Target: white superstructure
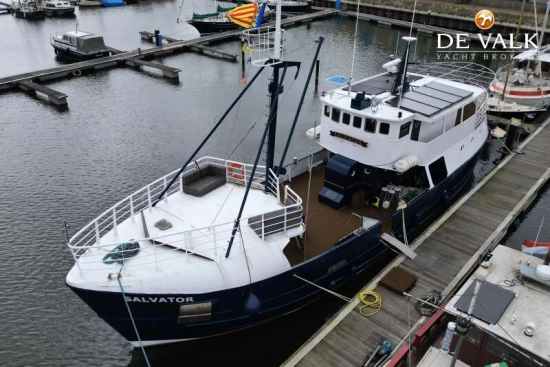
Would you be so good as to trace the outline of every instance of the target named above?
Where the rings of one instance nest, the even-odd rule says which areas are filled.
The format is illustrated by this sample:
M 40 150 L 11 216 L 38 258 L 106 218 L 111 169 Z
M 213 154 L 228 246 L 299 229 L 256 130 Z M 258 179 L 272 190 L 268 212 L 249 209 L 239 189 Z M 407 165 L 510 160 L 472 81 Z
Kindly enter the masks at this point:
M 342 155 L 369 166 L 399 172 L 403 172 L 414 166 L 429 166 L 443 156 L 445 160 L 447 175 L 451 174 L 481 148 L 487 136 L 487 129 L 485 121 L 487 94 L 483 88 L 433 77 L 409 73 L 410 87 L 402 96 L 392 94 L 388 91 L 394 81 L 395 74 L 385 73 L 353 83 L 350 92 L 344 87 L 326 93 L 321 99 L 324 105 L 321 123 L 319 143 L 329 151 Z M 427 170 L 431 187 L 436 183 L 432 176 Z

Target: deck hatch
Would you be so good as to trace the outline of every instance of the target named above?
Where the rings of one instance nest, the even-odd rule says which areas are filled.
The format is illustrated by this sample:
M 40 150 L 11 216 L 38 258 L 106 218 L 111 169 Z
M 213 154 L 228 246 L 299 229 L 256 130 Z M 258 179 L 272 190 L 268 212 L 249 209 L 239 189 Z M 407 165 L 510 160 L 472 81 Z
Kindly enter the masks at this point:
M 172 223 L 165 219 L 161 219 L 154 224 L 155 227 L 162 231 L 168 230 L 168 229 L 172 228 Z
M 472 313 L 473 316 L 492 325 L 496 325 L 503 314 L 515 296 L 515 293 L 511 291 L 488 282 L 481 282 L 481 284 L 475 302 Z M 466 292 L 459 299 L 454 306 L 457 309 L 463 312 L 468 312 L 474 293 L 476 282 L 473 282 L 468 288 Z

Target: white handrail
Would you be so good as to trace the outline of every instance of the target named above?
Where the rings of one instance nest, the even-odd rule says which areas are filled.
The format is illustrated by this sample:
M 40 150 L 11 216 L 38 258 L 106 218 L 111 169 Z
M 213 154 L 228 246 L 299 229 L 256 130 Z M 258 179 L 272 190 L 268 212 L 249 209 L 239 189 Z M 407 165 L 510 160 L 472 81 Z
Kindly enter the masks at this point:
M 101 244 L 102 235 L 116 229 L 120 223 L 129 218 L 134 221 L 136 215 L 142 211 L 152 207 L 153 197 L 157 196 L 166 187 L 166 183 L 174 178 L 178 171 L 173 171 L 148 185 L 134 192 L 108 209 L 73 235 L 69 241 L 68 246 L 76 259 L 86 253 L 89 248 L 111 249 L 122 243 Z M 198 167 L 211 165 L 225 168 L 228 182 L 244 185 L 247 180 L 227 174 L 230 165 L 235 164 L 242 168 L 244 178 L 249 176 L 252 171 L 253 165 L 210 157 L 202 157 L 184 171 L 181 176 L 188 174 Z M 266 178 L 266 170 L 264 166 L 258 166 L 252 182 L 254 188 L 263 189 L 263 182 L 267 179 L 270 184 L 270 192 L 277 197 L 277 200 L 280 204 L 279 180 L 270 169 Z M 300 211 L 302 200 L 291 190 L 286 188 L 284 205 L 288 202 L 286 198 L 290 198 L 292 205 L 284 206 L 285 214 L 281 221 L 277 221 L 275 225 L 287 220 L 287 211 Z M 223 232 L 222 227 L 233 223 L 225 223 L 217 225 L 188 231 L 191 240 L 196 240 L 197 234 L 201 231 L 214 230 L 214 239 L 208 242 L 214 242 L 214 247 L 217 251 L 217 244 L 220 240 L 220 236 Z M 184 189 L 180 178 L 180 184 L 170 189 L 165 195 L 168 196 Z M 135 241 L 157 240 L 187 233 L 182 232 L 154 238 L 145 238 Z M 262 237 L 273 233 L 263 222 L 264 215 L 270 213 L 263 213 L 262 218 Z M 288 224 L 284 223 L 285 231 Z M 271 219 L 280 217 L 275 215 Z M 185 242 L 185 249 L 189 245 Z

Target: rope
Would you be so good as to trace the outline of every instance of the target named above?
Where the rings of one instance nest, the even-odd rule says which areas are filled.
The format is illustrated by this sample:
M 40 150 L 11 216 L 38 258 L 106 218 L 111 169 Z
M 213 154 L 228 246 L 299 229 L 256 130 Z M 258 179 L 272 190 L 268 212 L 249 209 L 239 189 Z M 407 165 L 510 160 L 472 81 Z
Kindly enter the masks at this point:
M 360 309 L 360 313 L 364 316 L 368 316 L 367 317 L 375 315 L 382 307 L 382 296 L 378 292 L 367 290 L 368 291 L 363 291 L 359 293 L 359 299 L 363 305 Z M 367 307 L 375 310 L 369 313 L 362 311 Z M 373 297 L 375 300 L 367 300 L 367 297 Z
M 353 300 L 349 298 L 337 293 L 330 290 L 319 285 L 301 277 L 295 274 L 293 276 L 309 284 L 314 286 L 331 294 L 349 303 Z
M 137 327 L 134 320 L 132 313 L 128 304 L 122 284 L 120 280 L 121 276 L 122 275 L 120 275 L 124 266 L 124 263 L 121 268 L 117 277 L 117 280 L 121 290 L 122 296 L 132 323 L 135 332 L 139 342 L 140 347 L 142 350 L 146 363 L 148 367 L 152 367 L 148 359 L 148 357 L 140 337 L 138 331 Z

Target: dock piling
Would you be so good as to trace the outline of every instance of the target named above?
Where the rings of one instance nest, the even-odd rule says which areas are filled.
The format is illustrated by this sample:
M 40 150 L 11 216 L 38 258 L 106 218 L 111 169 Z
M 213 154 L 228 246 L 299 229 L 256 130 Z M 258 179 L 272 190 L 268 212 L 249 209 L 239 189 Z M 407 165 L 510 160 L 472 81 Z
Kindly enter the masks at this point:
M 35 83 L 29 80 L 30 81 L 22 81 L 16 83 L 18 87 L 33 96 L 36 96 L 37 91 L 38 92 L 48 97 L 48 101 L 53 104 L 57 106 L 67 106 L 67 95 L 63 93 L 57 91 L 51 88 Z

